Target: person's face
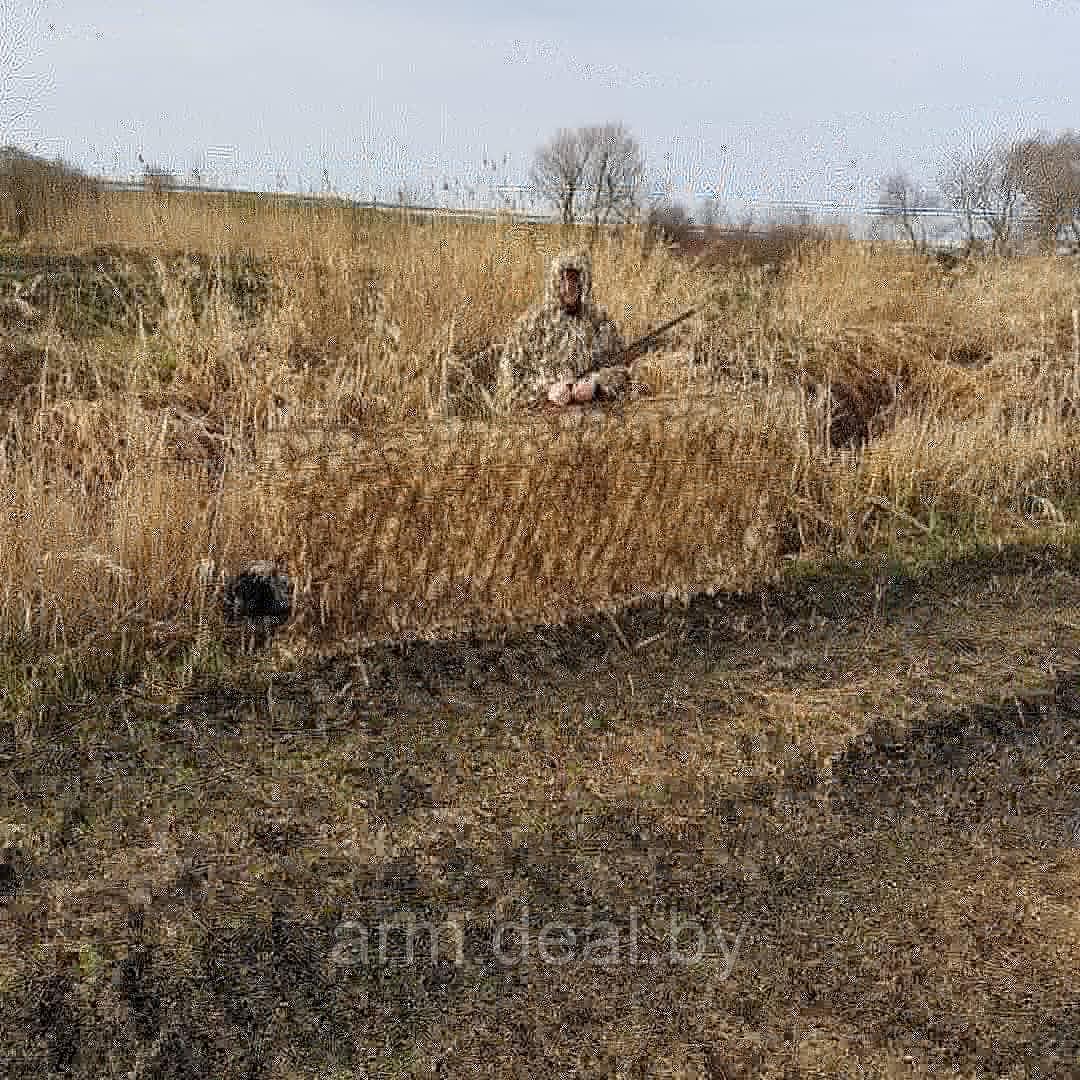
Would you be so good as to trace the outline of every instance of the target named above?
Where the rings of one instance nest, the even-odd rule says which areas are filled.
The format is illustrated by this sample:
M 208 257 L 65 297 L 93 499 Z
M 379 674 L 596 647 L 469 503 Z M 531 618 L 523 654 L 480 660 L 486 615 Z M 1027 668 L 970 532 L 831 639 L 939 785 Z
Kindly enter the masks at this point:
M 574 269 L 566 269 L 561 272 L 559 280 L 559 298 L 564 308 L 572 310 L 577 307 L 581 299 L 581 285 L 579 272 Z

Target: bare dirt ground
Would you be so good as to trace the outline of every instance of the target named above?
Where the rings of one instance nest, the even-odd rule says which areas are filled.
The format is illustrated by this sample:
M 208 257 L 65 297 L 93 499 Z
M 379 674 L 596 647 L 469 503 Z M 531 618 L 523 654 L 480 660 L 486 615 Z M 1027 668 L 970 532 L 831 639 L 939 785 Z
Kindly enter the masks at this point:
M 274 1077 L 492 1076 L 701 1077 L 1080 1077 L 1080 555 L 1055 549 L 1008 548 L 917 576 L 877 567 L 835 569 L 751 596 L 704 597 L 495 638 L 378 646 L 304 671 L 257 666 L 176 694 L 145 684 L 40 711 L 29 731 L 0 738 L 6 845 L 0 870 L 0 1056 L 5 1076 Z M 443 928 L 437 957 L 423 934 L 409 963 L 407 916 Z M 394 923 L 381 959 L 371 932 Z

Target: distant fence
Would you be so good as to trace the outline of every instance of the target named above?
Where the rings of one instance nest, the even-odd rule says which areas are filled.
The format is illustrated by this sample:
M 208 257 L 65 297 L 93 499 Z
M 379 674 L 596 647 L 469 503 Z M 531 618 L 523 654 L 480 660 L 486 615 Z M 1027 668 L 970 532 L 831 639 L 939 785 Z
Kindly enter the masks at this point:
M 483 221 L 507 220 L 543 224 L 556 224 L 558 219 L 550 215 L 506 209 L 453 208 L 374 200 L 352 199 L 332 194 L 308 194 L 209 187 L 179 182 L 167 183 L 107 180 L 101 182 L 107 190 L 148 194 L 161 193 L 192 193 L 243 198 L 279 199 L 292 205 L 333 206 L 362 210 L 372 210 L 430 217 Z M 830 213 L 835 216 L 854 209 L 838 205 L 771 202 L 761 204 L 775 213 L 804 214 L 813 211 L 827 218 Z M 767 235 L 780 221 L 775 221 L 755 227 L 688 225 L 687 233 L 701 239 L 709 232 L 733 232 L 753 236 Z M 885 214 L 886 208 L 873 207 L 862 210 L 867 215 Z
M 99 181 L 106 190 L 149 194 L 160 193 L 186 193 L 266 199 L 279 199 L 290 204 L 375 210 L 421 216 L 481 221 L 509 220 L 515 222 L 555 224 L 558 220 L 550 215 L 507 209 L 456 208 L 349 198 L 333 194 L 309 194 L 209 187 L 180 182 L 157 183 L 152 179 L 149 183 L 141 180 L 126 181 L 106 180 Z M 756 227 L 688 225 L 687 233 L 702 239 L 707 232 L 740 233 L 755 236 L 766 235 L 778 225 L 798 224 L 802 217 L 817 226 L 836 224 L 857 230 L 856 221 L 863 220 L 871 236 L 880 237 L 877 226 L 896 216 L 896 208 L 881 204 L 863 205 L 827 202 L 794 202 L 769 200 L 751 205 L 774 216 Z M 957 222 L 957 212 L 946 207 L 917 207 L 906 212 L 908 216 L 922 223 L 940 226 Z M 925 239 L 930 247 L 951 247 L 963 241 L 957 230 L 951 229 Z M 895 223 L 892 238 L 901 243 L 906 241 Z M 1071 251 L 1070 245 L 1062 250 Z M 976 217 L 989 217 L 976 213 Z
M 333 194 L 309 194 L 210 187 L 180 182 L 132 181 L 105 180 L 101 182 L 107 190 L 141 193 L 193 193 L 242 197 L 277 198 L 293 203 L 317 205 L 335 205 L 359 209 L 368 209 L 463 217 L 491 220 L 506 216 L 541 223 L 554 223 L 558 220 L 550 214 L 530 213 L 509 209 L 473 208 L 455 208 L 417 205 L 399 202 L 386 202 L 373 199 L 355 199 Z M 888 208 L 880 206 L 858 207 L 842 204 L 770 201 L 759 204 L 764 209 L 785 214 L 816 214 L 823 217 L 850 215 L 883 216 L 889 212 Z M 950 216 L 951 212 L 937 209 L 915 210 L 917 216 Z M 700 230 L 705 226 L 696 225 L 690 227 Z
M 157 184 L 153 182 L 105 180 L 101 182 L 106 190 L 149 194 L 164 193 L 185 193 L 281 200 L 293 204 L 377 210 L 421 215 L 488 220 L 511 219 L 516 221 L 553 222 L 551 215 L 533 214 L 512 210 L 473 209 L 415 205 L 408 203 L 352 199 L 333 194 L 310 194 L 262 191 L 230 188 L 215 188 L 183 183 L 169 183 Z

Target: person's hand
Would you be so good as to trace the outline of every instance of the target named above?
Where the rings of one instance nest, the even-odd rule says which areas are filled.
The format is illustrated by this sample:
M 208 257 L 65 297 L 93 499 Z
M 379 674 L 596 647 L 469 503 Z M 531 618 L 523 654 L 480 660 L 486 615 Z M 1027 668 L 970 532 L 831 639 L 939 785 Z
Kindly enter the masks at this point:
M 569 404 L 572 399 L 573 393 L 573 384 L 568 382 L 553 383 L 549 389 L 547 397 L 548 401 L 555 405 L 562 406 Z
M 595 376 L 590 375 L 574 383 L 572 391 L 572 398 L 574 402 L 580 404 L 589 402 L 593 400 L 596 394 L 597 382 Z

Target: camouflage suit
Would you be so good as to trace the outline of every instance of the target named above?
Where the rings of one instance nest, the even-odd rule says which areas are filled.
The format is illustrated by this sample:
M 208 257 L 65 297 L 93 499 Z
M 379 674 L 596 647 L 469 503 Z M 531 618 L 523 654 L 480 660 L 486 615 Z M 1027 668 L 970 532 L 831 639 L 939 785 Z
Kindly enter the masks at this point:
M 567 252 L 552 259 L 547 277 L 545 299 L 518 319 L 507 338 L 499 362 L 497 399 L 503 409 L 518 409 L 544 399 L 551 384 L 561 381 L 573 381 L 608 355 L 626 347 L 616 324 L 591 300 L 592 268 L 589 255 L 584 252 Z M 604 398 L 620 397 L 628 387 L 628 371 L 624 365 L 603 368 L 596 376 Z M 578 271 L 581 291 L 580 308 L 575 314 L 565 310 L 559 298 L 560 275 L 567 269 Z

